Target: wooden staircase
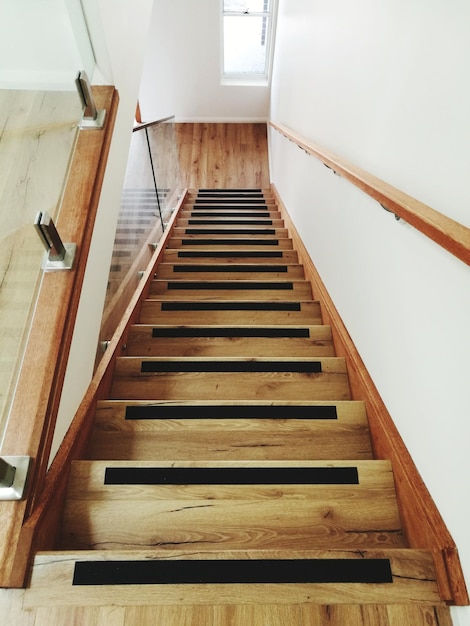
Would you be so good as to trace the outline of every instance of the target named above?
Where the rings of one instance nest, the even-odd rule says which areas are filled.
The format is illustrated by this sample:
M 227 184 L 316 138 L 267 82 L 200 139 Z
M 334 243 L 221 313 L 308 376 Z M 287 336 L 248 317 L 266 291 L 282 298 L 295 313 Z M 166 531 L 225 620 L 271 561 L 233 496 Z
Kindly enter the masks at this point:
M 153 280 L 149 299 L 142 303 L 139 323 L 132 327 L 125 354 L 117 360 L 109 399 L 99 402 L 88 460 L 74 462 L 57 551 L 37 554 L 25 600 L 27 607 L 127 607 L 125 624 L 206 625 L 218 624 L 405 625 L 451 624 L 448 610 L 439 597 L 432 554 L 409 548 L 401 526 L 391 463 L 373 458 L 363 403 L 351 400 L 346 363 L 335 355 L 330 328 L 322 325 L 321 314 L 272 196 L 266 190 L 201 190 L 188 194 Z

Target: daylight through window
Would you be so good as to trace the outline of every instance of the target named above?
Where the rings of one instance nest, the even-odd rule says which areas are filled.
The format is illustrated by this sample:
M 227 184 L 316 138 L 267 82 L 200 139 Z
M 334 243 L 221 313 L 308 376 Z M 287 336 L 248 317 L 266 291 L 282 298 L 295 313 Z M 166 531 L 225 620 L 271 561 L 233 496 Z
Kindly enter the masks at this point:
M 223 14 L 223 77 L 268 79 L 271 56 L 273 24 L 273 16 L 274 0 L 222 0 Z

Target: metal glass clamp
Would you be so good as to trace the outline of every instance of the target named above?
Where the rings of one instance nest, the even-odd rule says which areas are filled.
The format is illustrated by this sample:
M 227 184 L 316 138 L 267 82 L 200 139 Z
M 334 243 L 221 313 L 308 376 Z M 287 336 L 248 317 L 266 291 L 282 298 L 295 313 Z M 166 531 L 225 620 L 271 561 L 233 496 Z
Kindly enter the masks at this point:
M 38 212 L 35 219 L 34 225 L 39 236 L 46 250 L 41 267 L 46 272 L 72 269 L 76 251 L 76 244 L 72 243 L 63 243 L 53 221 L 47 212 Z
M 103 129 L 106 111 L 105 109 L 97 109 L 95 105 L 94 99 L 92 94 L 91 87 L 88 77 L 85 71 L 79 71 L 76 77 L 75 82 L 79 97 L 84 108 L 83 115 L 78 127 L 83 130 L 90 129 Z
M 0 501 L 15 500 L 21 500 L 24 496 L 27 479 L 31 458 L 28 456 L 2 456 L 0 459 Z

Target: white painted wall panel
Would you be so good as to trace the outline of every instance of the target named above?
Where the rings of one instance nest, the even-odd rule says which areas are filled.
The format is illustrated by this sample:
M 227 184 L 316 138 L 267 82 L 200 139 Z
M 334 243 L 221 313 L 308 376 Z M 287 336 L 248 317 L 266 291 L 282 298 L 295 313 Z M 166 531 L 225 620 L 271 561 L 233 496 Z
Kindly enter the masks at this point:
M 71 22 L 71 14 L 77 20 L 77 2 L 68 2 L 69 6 L 62 0 L 3 0 L 0 4 L 0 89 L 75 90 L 74 80 L 78 70 L 85 69 L 90 72 L 91 60 L 86 42 L 79 36 L 83 31 L 78 23 L 75 29 Z
M 468 480 L 470 475 L 470 358 L 470 269 L 409 226 L 381 209 L 378 204 L 271 130 L 271 176 L 306 243 L 307 247 L 459 548 L 466 575 L 470 581 L 470 556 Z M 470 23 L 470 5 L 462 0 L 419 2 L 359 0 L 353 4 L 343 0 L 325 3 L 314 0 L 280 0 L 270 117 L 375 174 L 453 218 L 470 226 L 470 188 L 468 184 L 470 132 L 470 90 L 468 82 L 470 47 L 466 26 Z M 456 624 L 470 624 L 470 609 L 454 609 Z
M 228 121 L 267 120 L 269 106 L 269 86 L 221 85 L 220 6 L 218 0 L 171 0 L 155 0 L 151 23 L 152 36 L 149 42 L 143 74 L 140 96 L 142 118 L 148 121 L 175 114 L 177 121 Z

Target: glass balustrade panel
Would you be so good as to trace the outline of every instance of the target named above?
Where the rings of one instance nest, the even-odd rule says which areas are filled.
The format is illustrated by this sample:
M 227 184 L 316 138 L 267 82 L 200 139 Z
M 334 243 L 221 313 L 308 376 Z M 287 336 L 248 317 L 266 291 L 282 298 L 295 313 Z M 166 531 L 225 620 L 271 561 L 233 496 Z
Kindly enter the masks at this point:
M 2 440 L 19 370 L 24 354 L 24 348 L 42 276 L 41 264 L 45 251 L 33 225 L 38 211 L 47 212 L 53 219 L 57 218 L 69 165 L 76 140 L 81 112 L 81 106 L 76 92 L 12 90 L 0 90 L 0 375 L 0 436 Z
M 156 244 L 160 241 L 167 223 L 182 191 L 179 162 L 174 123 L 171 119 L 135 129 L 132 137 L 116 233 L 100 335 L 103 347 L 112 336 L 138 284 L 142 271 L 146 269 Z M 97 364 L 102 355 L 98 354 Z
M 34 221 L 38 212 L 46 212 L 56 221 L 78 133 L 78 124 L 83 112 L 74 81 L 79 70 L 85 70 L 91 79 L 95 65 L 95 61 L 82 6 L 81 0 L 45 0 L 40 3 L 30 0 L 0 3 L 0 451 L 21 365 L 26 357 L 24 350 L 43 274 L 41 266 L 45 250 L 34 228 Z

